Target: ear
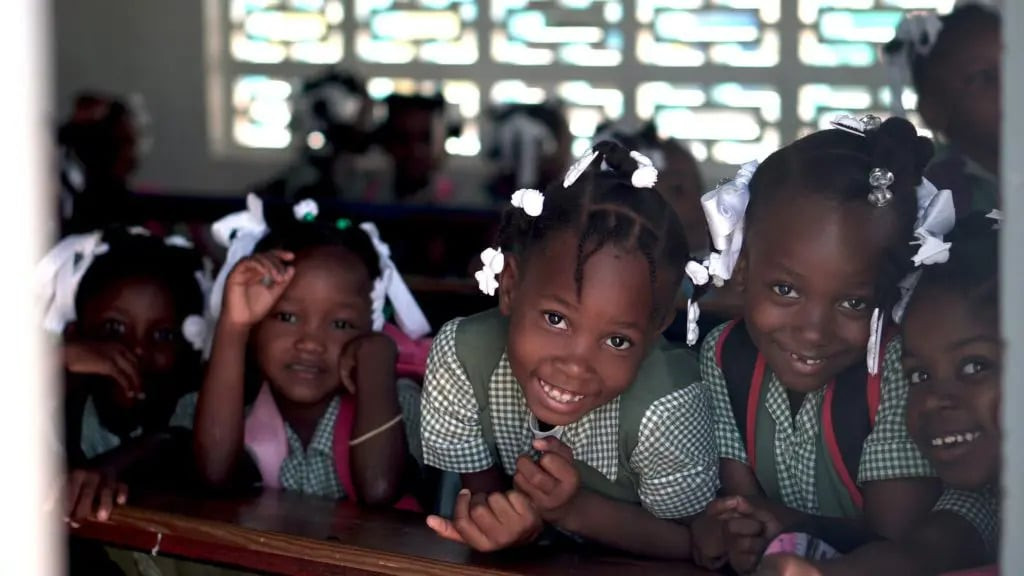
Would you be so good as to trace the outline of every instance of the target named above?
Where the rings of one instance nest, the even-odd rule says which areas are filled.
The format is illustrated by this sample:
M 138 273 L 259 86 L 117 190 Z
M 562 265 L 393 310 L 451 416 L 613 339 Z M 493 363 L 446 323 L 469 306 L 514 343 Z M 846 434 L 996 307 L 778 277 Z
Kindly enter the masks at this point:
M 518 285 L 520 272 L 518 258 L 511 254 L 506 253 L 504 267 L 498 278 L 499 282 L 498 292 L 499 302 L 499 309 L 504 316 L 510 316 Z

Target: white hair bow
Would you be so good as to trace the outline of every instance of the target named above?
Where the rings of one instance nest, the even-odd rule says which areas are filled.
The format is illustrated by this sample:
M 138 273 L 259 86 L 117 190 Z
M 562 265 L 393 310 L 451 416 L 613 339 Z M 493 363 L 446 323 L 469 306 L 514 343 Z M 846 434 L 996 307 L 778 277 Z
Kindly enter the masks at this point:
M 912 244 L 920 246 L 911 261 L 917 266 L 943 263 L 948 260 L 951 243 L 942 240 L 955 226 L 956 218 L 954 201 L 950 190 L 938 190 L 928 179 L 923 179 L 916 191 L 918 208 L 914 234 L 916 239 Z M 920 270 L 914 270 L 898 283 L 901 294 L 899 301 L 894 305 L 892 315 L 895 322 L 901 322 L 912 294 L 920 277 Z
M 39 300 L 43 310 L 43 324 L 46 331 L 57 336 L 63 332 L 67 324 L 76 320 L 75 299 L 79 283 L 96 257 L 107 252 L 110 248 L 103 240 L 103 233 L 99 231 L 89 233 L 72 235 L 65 238 L 50 250 L 36 266 L 35 275 L 35 283 Z
M 216 278 L 210 292 L 209 313 L 214 319 L 220 316 L 224 287 L 228 276 L 238 262 L 252 254 L 257 244 L 267 234 L 268 229 L 264 216 L 262 200 L 256 194 L 250 193 L 246 199 L 246 210 L 230 214 L 214 222 L 211 228 L 212 236 L 217 243 L 228 249 L 225 261 Z
M 365 222 L 359 226 L 369 237 L 378 255 L 381 275 L 376 279 L 371 293 L 373 328 L 376 332 L 382 330 L 385 322 L 384 311 L 385 299 L 391 302 L 396 322 L 402 331 L 411 338 L 416 339 L 424 336 L 431 331 L 430 325 L 407 285 L 402 278 L 390 256 L 390 247 L 380 239 L 379 231 L 373 223 Z
M 905 110 L 902 104 L 902 95 L 904 88 L 912 82 L 912 64 L 914 58 L 927 56 L 933 48 L 943 27 L 942 21 L 934 11 L 913 11 L 907 13 L 897 27 L 893 40 L 900 45 L 890 52 L 886 52 L 885 65 L 889 81 L 892 113 L 899 116 L 905 116 Z
M 481 253 L 480 257 L 482 264 L 482 268 L 473 275 L 478 282 L 479 289 L 484 293 L 490 296 L 494 295 L 498 287 L 497 275 L 501 273 L 504 268 L 504 255 L 500 248 L 487 248 Z
M 712 253 L 708 262 L 708 269 L 716 285 L 720 286 L 730 278 L 739 256 L 743 242 L 745 213 L 749 200 L 749 183 L 759 164 L 755 159 L 742 165 L 733 179 L 722 182 L 713 190 L 703 195 L 701 201 L 714 247 L 717 252 Z
M 511 203 L 514 207 L 520 208 L 528 215 L 532 217 L 536 217 L 541 215 L 543 211 L 544 199 L 544 194 L 535 189 L 521 189 L 512 194 Z

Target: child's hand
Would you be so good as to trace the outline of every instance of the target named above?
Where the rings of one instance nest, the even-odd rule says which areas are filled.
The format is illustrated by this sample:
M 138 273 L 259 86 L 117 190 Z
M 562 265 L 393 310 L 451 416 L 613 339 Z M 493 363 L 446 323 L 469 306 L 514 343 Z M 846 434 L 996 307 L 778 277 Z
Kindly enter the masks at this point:
M 114 380 L 126 398 L 130 400 L 145 398 L 142 387 L 138 357 L 125 346 L 112 342 L 72 342 L 65 343 L 63 351 L 64 364 L 67 371 L 76 374 L 105 376 Z
M 772 512 L 762 506 L 758 506 L 747 498 L 736 496 L 731 498 L 734 502 L 734 509 L 738 516 L 727 520 L 725 536 L 729 562 L 738 573 L 751 573 L 757 566 L 762 554 L 769 544 L 781 531 L 781 525 Z
M 75 469 L 70 475 L 67 482 L 66 521 L 73 527 L 78 527 L 78 520 L 87 519 L 105 521 L 109 518 L 115 504 L 122 505 L 127 501 L 127 486 L 116 481 L 112 474 L 95 470 Z
M 691 525 L 691 545 L 694 562 L 700 566 L 713 570 L 718 570 L 728 561 L 725 533 L 729 519 L 738 517 L 735 498 L 718 498 L 710 503 L 707 508 Z
M 225 282 L 221 320 L 236 326 L 248 328 L 261 321 L 269 312 L 288 286 L 294 276 L 294 268 L 288 264 L 294 260 L 294 253 L 277 250 L 253 255 L 240 261 L 230 273 Z
M 514 484 L 517 490 L 529 496 L 544 521 L 557 524 L 564 519 L 570 507 L 569 505 L 579 490 L 579 475 L 573 463 L 574 459 L 572 449 L 554 437 L 533 440 L 533 447 L 544 454 L 536 461 L 526 455 L 521 455 L 517 461 L 517 471 L 514 477 Z
M 427 525 L 443 538 L 465 544 L 480 552 L 491 552 L 530 543 L 538 537 L 543 527 L 543 521 L 528 497 L 517 491 L 472 494 L 464 488 L 457 496 L 452 521 L 432 515 L 427 518 Z
M 756 576 L 822 576 L 822 571 L 809 561 L 798 556 L 787 554 L 777 554 L 766 557 L 757 568 Z
M 369 367 L 379 367 L 393 370 L 397 360 L 397 348 L 393 340 L 385 334 L 377 332 L 371 332 L 356 337 L 349 341 L 343 348 L 339 362 L 339 369 L 343 386 L 351 394 L 356 394 L 361 384 L 357 369 L 358 366 Z

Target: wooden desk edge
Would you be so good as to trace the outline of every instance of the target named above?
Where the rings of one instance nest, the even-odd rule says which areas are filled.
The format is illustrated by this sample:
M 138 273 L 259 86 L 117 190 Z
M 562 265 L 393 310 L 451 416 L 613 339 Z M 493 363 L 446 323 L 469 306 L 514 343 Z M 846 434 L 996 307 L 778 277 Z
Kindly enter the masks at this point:
M 108 522 L 88 521 L 70 531 L 74 535 L 118 547 L 128 548 L 157 555 L 162 554 L 246 569 L 281 574 L 326 574 L 329 568 L 341 568 L 343 574 L 365 574 L 403 576 L 411 574 L 434 576 L 475 575 L 513 576 L 517 573 L 476 566 L 470 566 L 347 545 L 339 541 L 322 541 L 279 533 L 256 531 L 232 524 L 183 517 L 151 510 L 126 507 L 117 509 Z

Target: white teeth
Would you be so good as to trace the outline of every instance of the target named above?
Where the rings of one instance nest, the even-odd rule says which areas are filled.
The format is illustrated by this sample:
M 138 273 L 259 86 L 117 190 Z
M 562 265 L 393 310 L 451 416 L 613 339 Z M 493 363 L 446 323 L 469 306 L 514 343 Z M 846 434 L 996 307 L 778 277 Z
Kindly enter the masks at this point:
M 956 434 L 933 438 L 929 443 L 934 447 L 949 446 L 966 443 L 970 443 L 981 437 L 981 431 L 976 431 L 974 432 L 968 432 L 961 434 Z
M 566 404 L 580 401 L 584 397 L 581 395 L 577 395 L 556 387 L 550 385 L 543 381 L 540 382 L 542 389 L 548 397 L 560 403 Z
M 821 359 L 812 359 L 806 358 L 794 353 L 791 353 L 791 357 L 796 360 L 801 362 L 807 365 L 812 366 L 820 364 L 825 360 Z

